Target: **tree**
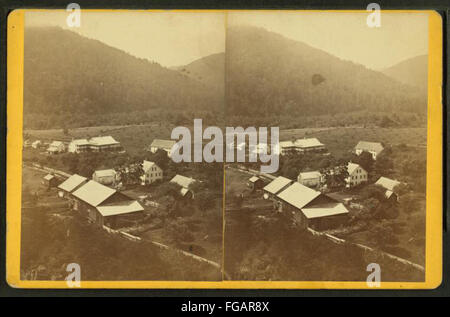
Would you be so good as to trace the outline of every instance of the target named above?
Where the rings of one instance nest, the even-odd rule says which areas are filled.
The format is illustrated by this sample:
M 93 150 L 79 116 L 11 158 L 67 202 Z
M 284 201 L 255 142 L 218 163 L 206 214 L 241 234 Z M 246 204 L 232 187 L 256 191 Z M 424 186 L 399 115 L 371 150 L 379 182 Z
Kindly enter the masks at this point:
M 371 153 L 364 151 L 358 156 L 354 157 L 354 162 L 358 164 L 365 170 L 370 174 L 373 170 L 374 162 L 375 162 Z

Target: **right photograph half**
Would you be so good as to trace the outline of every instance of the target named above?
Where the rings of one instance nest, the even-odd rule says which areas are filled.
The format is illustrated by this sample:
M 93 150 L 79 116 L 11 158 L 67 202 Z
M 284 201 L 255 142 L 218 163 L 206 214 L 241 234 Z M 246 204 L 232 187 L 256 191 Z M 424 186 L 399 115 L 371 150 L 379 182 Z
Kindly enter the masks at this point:
M 229 11 L 227 21 L 225 60 L 226 114 L 227 134 L 226 148 L 237 155 L 225 164 L 224 239 L 224 269 L 227 279 L 235 281 L 364 281 L 383 282 L 425 282 L 427 160 L 428 24 L 429 13 L 384 12 L 371 16 L 370 12 Z

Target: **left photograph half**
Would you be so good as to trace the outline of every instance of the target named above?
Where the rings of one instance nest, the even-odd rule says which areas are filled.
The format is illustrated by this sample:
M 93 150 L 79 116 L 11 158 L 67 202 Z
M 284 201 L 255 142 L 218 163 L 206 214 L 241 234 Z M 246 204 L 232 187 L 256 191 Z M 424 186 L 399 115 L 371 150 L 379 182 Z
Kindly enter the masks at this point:
M 222 126 L 224 110 L 224 79 L 225 15 L 219 12 L 125 11 L 81 11 L 79 16 L 74 16 L 64 10 L 52 11 L 25 11 L 23 41 L 23 130 L 20 250 L 20 280 L 65 281 L 69 274 L 79 274 L 79 280 L 84 281 L 222 281 L 224 273 L 222 268 L 223 248 L 223 167 L 222 163 L 190 162 L 176 163 L 171 157 L 174 141 L 172 136 L 175 126 L 194 132 L 194 118 L 203 118 L 203 125 Z

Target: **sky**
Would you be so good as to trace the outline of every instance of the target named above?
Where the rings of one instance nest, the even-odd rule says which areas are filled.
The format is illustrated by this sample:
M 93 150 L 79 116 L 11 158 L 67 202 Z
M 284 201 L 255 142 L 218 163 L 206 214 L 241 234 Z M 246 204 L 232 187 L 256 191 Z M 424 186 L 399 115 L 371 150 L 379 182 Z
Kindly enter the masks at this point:
M 428 53 L 428 13 L 389 13 L 381 11 L 381 25 L 377 28 L 372 28 L 367 25 L 367 17 L 370 13 L 365 11 L 353 13 L 318 12 L 282 12 L 278 11 L 266 12 L 259 11 L 254 13 L 248 12 L 237 12 L 229 14 L 227 19 L 228 25 L 249 25 L 258 26 L 283 35 L 291 39 L 301 41 L 309 45 L 323 50 L 342 59 L 352 61 L 372 69 L 383 69 L 406 59 Z
M 243 24 L 258 26 L 323 50 L 345 60 L 349 60 L 372 69 L 382 69 L 412 57 L 428 53 L 428 20 L 427 13 L 393 13 L 381 12 L 381 25 L 378 29 L 368 27 L 366 21 L 369 12 L 354 13 L 273 11 L 230 11 L 225 19 L 224 12 L 179 12 L 169 11 L 147 12 L 142 11 L 126 12 L 81 12 L 81 27 L 67 27 L 66 20 L 68 13 L 64 10 L 57 11 L 39 11 L 27 12 L 25 19 L 25 26 L 39 26 L 54 25 L 72 30 L 87 37 L 96 39 L 138 57 L 157 62 L 166 67 L 185 65 L 201 57 L 225 51 L 225 25 Z
M 69 29 L 89 38 L 96 39 L 108 45 L 125 51 L 135 56 L 157 62 L 166 67 L 179 66 L 187 64 L 202 57 L 225 51 L 225 18 L 223 13 L 211 12 L 206 13 L 161 11 L 155 12 L 134 11 L 130 12 L 91 12 L 81 11 L 81 23 L 79 28 L 67 26 L 66 20 L 69 13 L 64 10 L 52 11 L 41 11 L 27 12 L 25 18 L 25 26 L 59 26 L 65 29 Z

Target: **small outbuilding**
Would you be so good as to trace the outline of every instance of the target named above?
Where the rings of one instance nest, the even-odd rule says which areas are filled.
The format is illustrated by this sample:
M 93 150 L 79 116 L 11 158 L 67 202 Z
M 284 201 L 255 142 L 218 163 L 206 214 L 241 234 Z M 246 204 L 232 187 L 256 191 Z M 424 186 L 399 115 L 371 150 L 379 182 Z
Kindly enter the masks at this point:
M 46 187 L 49 188 L 56 187 L 56 185 L 58 181 L 55 175 L 51 174 L 48 174 L 44 176 L 41 183 Z
M 248 187 L 253 190 L 258 190 L 263 188 L 264 186 L 264 180 L 257 176 L 253 176 L 248 180 L 247 185 Z

